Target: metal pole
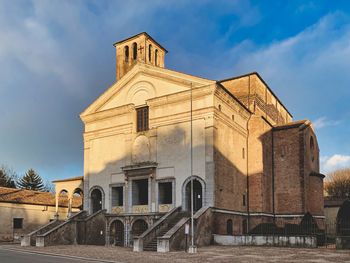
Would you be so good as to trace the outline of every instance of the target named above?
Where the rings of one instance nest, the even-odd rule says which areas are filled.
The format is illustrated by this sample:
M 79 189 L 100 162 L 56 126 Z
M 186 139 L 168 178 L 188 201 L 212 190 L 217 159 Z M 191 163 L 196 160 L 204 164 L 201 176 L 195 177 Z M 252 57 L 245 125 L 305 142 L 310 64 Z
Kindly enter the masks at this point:
M 190 102 L 190 141 L 191 145 L 190 154 L 190 160 L 191 180 L 191 246 L 189 250 L 189 253 L 196 253 L 196 250 L 194 244 L 194 205 L 193 186 L 193 110 L 192 91 L 192 84 L 191 82 Z

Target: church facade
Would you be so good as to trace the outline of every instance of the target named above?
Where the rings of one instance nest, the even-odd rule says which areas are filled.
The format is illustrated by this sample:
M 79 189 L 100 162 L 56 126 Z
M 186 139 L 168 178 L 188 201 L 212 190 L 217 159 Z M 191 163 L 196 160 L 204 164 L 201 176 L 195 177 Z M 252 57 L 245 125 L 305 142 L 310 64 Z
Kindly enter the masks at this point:
M 130 245 L 134 237 L 143 233 L 164 216 L 176 209 L 186 212 L 191 208 L 191 181 L 193 185 L 193 208 L 195 212 L 207 207 L 211 208 L 212 232 L 218 234 L 240 235 L 249 233 L 261 224 L 273 223 L 280 227 L 290 224 L 299 224 L 308 213 L 322 230 L 324 222 L 323 201 L 323 176 L 319 171 L 319 150 L 316 136 L 310 120 L 293 121 L 291 114 L 258 73 L 254 72 L 224 80 L 210 80 L 164 68 L 164 61 L 167 50 L 145 32 L 113 44 L 116 49 L 116 82 L 91 104 L 80 116 L 84 124 L 84 210 L 92 214 L 105 209 L 107 243 L 112 243 L 114 237 L 122 245 Z

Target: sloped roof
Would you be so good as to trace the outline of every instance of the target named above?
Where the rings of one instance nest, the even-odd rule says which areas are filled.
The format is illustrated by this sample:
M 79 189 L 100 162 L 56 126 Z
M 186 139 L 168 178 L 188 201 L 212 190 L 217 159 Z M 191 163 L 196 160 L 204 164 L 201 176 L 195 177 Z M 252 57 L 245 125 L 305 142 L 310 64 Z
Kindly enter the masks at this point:
M 51 193 L 47 192 L 42 192 L 29 190 L 0 187 L 0 202 L 14 203 L 21 204 L 41 205 L 50 206 L 55 206 L 55 195 Z M 68 196 L 60 196 L 59 201 L 59 207 L 68 207 Z M 82 203 L 82 198 L 74 196 L 72 206 L 74 208 L 79 208 Z
M 267 83 L 260 75 L 259 73 L 254 71 L 254 72 L 247 73 L 242 75 L 235 76 L 218 81 L 219 82 L 224 82 L 241 78 L 246 77 L 252 75 L 256 75 L 260 80 L 267 88 L 271 93 L 284 108 L 292 118 L 293 116 L 279 98 L 273 91 Z
M 297 128 L 303 125 L 309 125 L 310 123 L 310 121 L 308 120 L 300 120 L 298 121 L 290 122 L 286 124 L 278 125 L 272 128 L 275 130 L 282 130 L 286 129 Z

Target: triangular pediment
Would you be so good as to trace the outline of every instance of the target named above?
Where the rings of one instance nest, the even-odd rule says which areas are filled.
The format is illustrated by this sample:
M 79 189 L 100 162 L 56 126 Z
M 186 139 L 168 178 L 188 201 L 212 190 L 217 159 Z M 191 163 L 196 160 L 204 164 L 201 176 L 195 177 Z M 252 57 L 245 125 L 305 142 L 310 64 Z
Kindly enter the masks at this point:
M 81 113 L 81 117 L 130 104 L 134 104 L 136 106 L 144 105 L 146 100 L 153 98 L 172 94 L 188 90 L 192 86 L 193 88 L 212 84 L 216 83 L 215 81 L 197 77 L 174 71 L 141 63 L 138 63 L 122 78 L 111 86 L 88 107 L 85 111 Z

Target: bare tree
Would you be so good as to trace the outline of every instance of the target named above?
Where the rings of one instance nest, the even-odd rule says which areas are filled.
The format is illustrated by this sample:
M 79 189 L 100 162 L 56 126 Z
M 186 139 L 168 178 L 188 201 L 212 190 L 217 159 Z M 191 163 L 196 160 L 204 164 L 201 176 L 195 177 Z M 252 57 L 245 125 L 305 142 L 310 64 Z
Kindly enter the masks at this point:
M 53 183 L 51 181 L 47 180 L 45 181 L 47 182 L 45 182 L 43 191 L 48 192 L 55 193 L 55 187 Z
M 4 165 L 1 165 L 0 168 L 0 186 L 4 187 L 15 188 L 16 188 L 16 184 L 15 183 L 17 179 L 17 175 L 15 171 L 12 169 Z
M 325 182 L 325 190 L 328 195 L 332 197 L 341 198 L 350 198 L 350 168 L 345 168 L 347 169 L 343 169 L 337 170 L 329 174 L 327 182 Z

